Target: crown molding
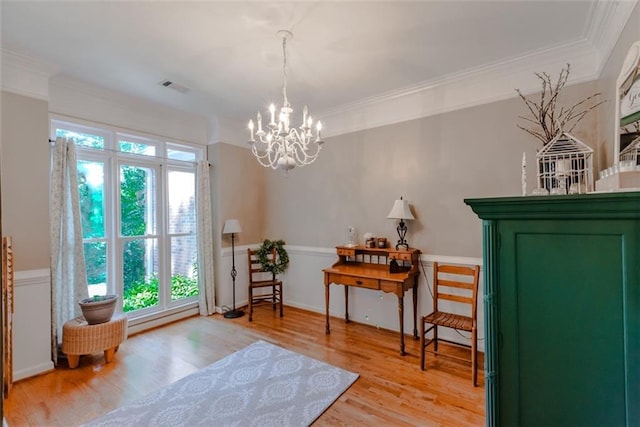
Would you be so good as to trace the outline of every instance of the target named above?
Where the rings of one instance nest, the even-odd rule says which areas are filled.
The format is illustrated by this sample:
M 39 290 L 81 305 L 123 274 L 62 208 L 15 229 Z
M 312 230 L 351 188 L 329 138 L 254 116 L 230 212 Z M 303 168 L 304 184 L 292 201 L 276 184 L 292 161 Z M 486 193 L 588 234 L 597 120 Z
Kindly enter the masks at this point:
M 112 125 L 137 131 L 149 133 L 182 141 L 205 145 L 208 140 L 209 124 L 205 117 L 173 108 L 124 93 L 118 92 L 67 76 L 58 75 L 50 80 L 50 96 L 49 109 L 51 113 Z
M 599 61 L 598 76 L 600 75 L 610 55 L 636 6 L 640 2 L 637 0 L 627 0 L 615 2 L 604 2 L 598 1 L 593 4 L 593 9 L 590 18 L 586 24 L 585 33 L 586 37 L 593 45 L 600 54 Z
M 622 0 L 618 1 L 594 1 L 584 28 L 582 39 L 461 72 L 378 95 L 321 112 L 318 118 L 331 124 L 323 133 L 328 137 L 440 114 L 515 97 L 515 88 L 519 88 L 523 93 L 531 93 L 539 90 L 539 82 L 533 73 L 546 70 L 559 70 L 569 62 L 572 67 L 569 85 L 597 79 L 639 0 Z M 0 78 L 0 86 L 2 90 L 49 101 L 51 97 L 49 79 L 60 70 L 51 64 L 2 48 L 2 62 Z M 75 84 L 56 78 L 52 83 L 56 92 L 55 85 L 65 86 L 69 91 L 64 98 L 70 97 L 69 92 L 76 91 L 102 105 L 99 112 L 124 110 L 117 115 L 119 119 L 129 117 L 132 109 L 139 115 L 138 101 L 124 95 L 115 97 L 107 91 L 76 82 Z M 245 139 L 237 131 L 242 128 L 232 120 L 221 118 L 210 119 L 203 133 L 201 122 L 195 127 L 200 129 L 196 134 L 182 129 L 176 133 L 201 143 L 212 143 L 224 141 L 246 148 Z M 64 113 L 78 115 L 77 106 L 54 96 L 51 107 Z M 190 122 L 194 119 L 182 117 L 178 122 Z M 176 116 L 163 111 L 165 116 Z M 123 108 L 123 104 L 129 104 L 129 108 Z
M 1 63 L 0 88 L 5 91 L 42 100 L 49 100 L 49 78 L 58 71 L 57 67 L 44 61 L 23 55 L 7 49 L 1 49 Z
M 397 123 L 449 112 L 511 98 L 516 96 L 515 87 L 526 93 L 539 92 L 539 82 L 534 73 L 546 70 L 560 70 L 568 63 L 572 66 L 569 85 L 597 79 L 629 18 L 639 0 L 612 2 L 595 1 L 584 29 L 584 35 L 582 39 L 468 70 L 379 95 L 321 112 L 318 117 L 330 125 L 323 134 L 328 137 Z
M 441 78 L 427 81 L 417 85 L 390 92 L 323 112 L 320 116 L 324 122 L 331 123 L 324 134 L 328 137 L 440 114 L 511 98 L 516 96 L 515 88 L 519 88 L 524 94 L 539 90 L 539 82 L 534 73 L 546 70 L 559 70 L 568 63 L 572 65 L 571 84 L 592 80 L 598 77 L 598 52 L 588 41 L 582 40 L 577 42 L 567 43 L 550 49 L 538 51 L 515 58 L 467 70 Z

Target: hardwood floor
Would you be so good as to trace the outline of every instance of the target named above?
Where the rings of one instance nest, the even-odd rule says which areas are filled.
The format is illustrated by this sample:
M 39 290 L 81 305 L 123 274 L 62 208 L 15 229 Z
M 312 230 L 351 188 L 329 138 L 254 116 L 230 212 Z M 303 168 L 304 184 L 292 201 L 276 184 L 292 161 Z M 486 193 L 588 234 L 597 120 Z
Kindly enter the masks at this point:
M 247 315 L 237 319 L 225 319 L 220 315 L 205 317 L 198 316 L 129 337 L 120 347 L 112 363 L 106 364 L 102 353 L 81 357 L 79 367 L 71 370 L 64 359 L 55 371 L 15 383 L 11 394 L 5 401 L 4 412 L 10 426 L 69 426 L 81 424 L 154 391 L 202 368 L 260 339 L 360 374 L 359 379 L 315 422 L 313 426 L 415 426 L 459 426 L 484 424 L 484 375 L 479 371 L 479 388 L 471 385 L 471 371 L 468 364 L 428 354 L 424 373 L 419 367 L 419 342 L 407 337 L 406 357 L 399 356 L 399 342 L 397 333 L 355 323 L 346 324 L 340 319 L 332 319 L 331 335 L 325 335 L 324 315 L 285 306 L 284 318 L 280 318 L 268 306 L 255 309 L 253 322 L 249 322 Z M 463 351 L 448 345 L 451 351 Z

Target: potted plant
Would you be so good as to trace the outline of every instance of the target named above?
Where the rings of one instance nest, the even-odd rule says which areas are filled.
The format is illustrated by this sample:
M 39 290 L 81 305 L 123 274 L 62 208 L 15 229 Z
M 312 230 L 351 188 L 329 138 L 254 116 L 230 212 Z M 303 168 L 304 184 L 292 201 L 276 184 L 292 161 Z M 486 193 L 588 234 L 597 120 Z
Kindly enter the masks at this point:
M 79 303 L 84 317 L 88 324 L 91 325 L 108 322 L 111 318 L 115 310 L 115 305 L 118 299 L 118 295 L 95 295 L 95 296 L 83 299 Z

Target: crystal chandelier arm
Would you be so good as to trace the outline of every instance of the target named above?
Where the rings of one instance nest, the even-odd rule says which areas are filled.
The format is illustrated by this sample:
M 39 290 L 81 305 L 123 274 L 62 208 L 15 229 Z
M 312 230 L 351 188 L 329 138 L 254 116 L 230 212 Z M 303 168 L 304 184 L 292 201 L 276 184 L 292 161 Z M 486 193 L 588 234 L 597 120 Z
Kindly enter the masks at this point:
M 273 169 L 277 169 L 279 154 L 276 150 L 268 149 L 262 154 L 257 150 L 255 143 L 252 146 L 252 152 L 260 164 L 264 167 L 269 167 Z
M 293 154 L 298 165 L 307 165 L 313 162 L 317 158 L 321 148 L 321 145 L 316 142 L 318 141 L 312 141 L 304 132 L 301 136 L 296 129 L 292 129 L 287 137 L 288 139 L 290 150 Z

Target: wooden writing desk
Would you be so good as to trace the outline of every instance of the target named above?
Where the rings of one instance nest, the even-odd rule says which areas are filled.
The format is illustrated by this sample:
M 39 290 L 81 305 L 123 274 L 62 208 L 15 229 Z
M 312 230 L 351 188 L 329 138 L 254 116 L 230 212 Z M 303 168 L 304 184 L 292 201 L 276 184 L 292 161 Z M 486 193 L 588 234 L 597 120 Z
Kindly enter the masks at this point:
M 326 334 L 330 333 L 329 313 L 330 291 L 330 283 L 339 284 L 345 286 L 345 321 L 349 323 L 348 304 L 349 287 L 353 287 L 376 290 L 395 294 L 398 298 L 398 304 L 400 335 L 400 354 L 405 356 L 404 331 L 404 295 L 407 290 L 413 289 L 413 338 L 418 340 L 417 325 L 417 291 L 419 275 L 419 259 L 420 251 L 416 249 L 397 249 L 388 248 L 382 249 L 359 246 L 353 247 L 337 246 L 337 253 L 340 259 L 331 267 L 323 270 L 324 274 L 326 314 Z M 400 271 L 391 273 L 389 264 L 394 260 L 399 264 Z

